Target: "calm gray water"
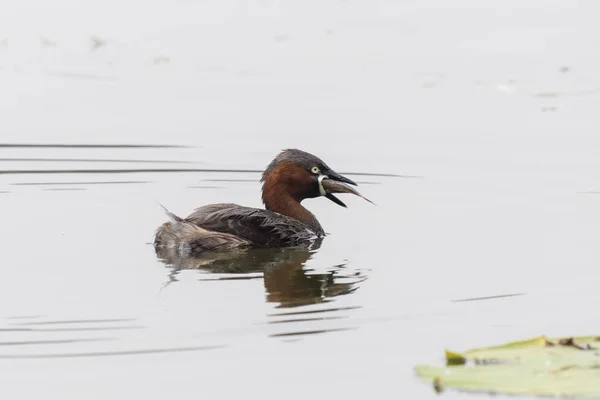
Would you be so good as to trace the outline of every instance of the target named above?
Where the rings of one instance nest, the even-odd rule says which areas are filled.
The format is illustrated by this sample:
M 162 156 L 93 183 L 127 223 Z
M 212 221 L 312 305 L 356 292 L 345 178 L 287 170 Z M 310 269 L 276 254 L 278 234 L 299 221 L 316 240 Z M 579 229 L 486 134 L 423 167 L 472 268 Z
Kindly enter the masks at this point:
M 590 306 L 598 302 L 597 280 L 600 257 L 600 145 L 598 104 L 600 88 L 596 2 L 527 1 L 479 2 L 409 1 L 389 2 L 341 1 L 278 3 L 159 1 L 144 4 L 145 18 L 139 18 L 140 1 L 81 4 L 62 0 L 53 7 L 32 1 L 8 5 L 0 20 L 0 240 L 3 246 L 0 274 L 0 394 L 5 398 L 115 399 L 120 398 L 357 398 L 435 398 L 433 390 L 416 379 L 412 368 L 419 363 L 440 363 L 445 349 L 459 350 L 541 335 L 599 334 L 600 325 Z M 321 198 L 305 201 L 330 235 L 317 248 L 252 252 L 240 257 L 215 257 L 199 265 L 170 266 L 158 260 L 151 245 L 154 231 L 166 218 L 158 202 L 181 216 L 204 204 L 224 201 L 260 207 L 260 172 L 280 150 L 292 146 L 311 152 L 359 183 L 359 190 L 378 205 L 344 194 L 347 210 Z

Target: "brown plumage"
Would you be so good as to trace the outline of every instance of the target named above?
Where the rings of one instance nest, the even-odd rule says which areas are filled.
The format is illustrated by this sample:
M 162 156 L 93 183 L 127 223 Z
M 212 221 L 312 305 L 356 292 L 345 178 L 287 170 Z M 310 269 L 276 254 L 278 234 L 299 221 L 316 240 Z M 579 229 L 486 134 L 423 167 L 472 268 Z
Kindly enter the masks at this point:
M 301 204 L 304 199 L 324 196 L 340 205 L 346 207 L 333 193 L 350 193 L 364 197 L 347 184 L 356 185 L 353 181 L 338 174 L 330 168 L 320 159 L 308 153 L 294 149 L 281 152 L 269 165 L 263 174 L 262 199 L 266 209 L 246 207 L 231 203 L 222 203 L 206 205 L 196 209 L 187 218 L 181 218 L 168 211 L 171 221 L 165 223 L 157 230 L 154 243 L 156 250 L 176 249 L 180 256 L 192 256 L 207 251 L 226 251 L 234 249 L 257 247 L 281 247 L 307 243 L 324 236 L 325 232 L 314 215 Z

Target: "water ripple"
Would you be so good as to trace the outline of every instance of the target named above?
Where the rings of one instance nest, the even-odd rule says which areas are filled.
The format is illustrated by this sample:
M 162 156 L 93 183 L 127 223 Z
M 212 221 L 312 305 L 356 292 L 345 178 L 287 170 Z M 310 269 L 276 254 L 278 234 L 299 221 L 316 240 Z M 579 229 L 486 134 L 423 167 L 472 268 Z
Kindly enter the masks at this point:
M 177 145 L 151 145 L 129 144 L 68 144 L 64 143 L 46 144 L 38 144 L 16 143 L 0 143 L 0 148 L 141 148 L 139 149 L 148 148 L 193 148 L 193 146 Z
M 526 295 L 526 293 L 514 293 L 512 294 L 506 294 L 489 296 L 481 297 L 470 298 L 462 299 L 452 300 L 452 302 L 463 302 L 476 301 L 489 300 L 503 298 L 521 296 Z
M 317 330 L 311 330 L 303 331 L 289 332 L 273 334 L 269 335 L 269 337 L 288 337 L 297 336 L 310 335 L 327 333 L 334 332 L 347 331 L 357 329 L 355 328 L 329 328 L 331 329 Z
M 101 159 L 97 158 L 93 159 L 85 158 L 0 158 L 0 162 L 81 162 L 104 163 L 137 163 L 160 164 L 193 164 L 199 162 L 189 161 L 161 160 L 127 159 Z
M 125 184 L 143 184 L 152 183 L 152 181 L 77 181 L 73 182 L 22 182 L 12 183 L 9 185 L 22 186 L 35 186 L 58 185 L 92 185 Z
M 28 326 L 35 325 L 45 325 L 68 324 L 80 324 L 95 323 L 118 322 L 129 322 L 136 321 L 135 319 L 127 318 L 120 318 L 118 319 L 100 319 L 78 320 L 68 320 L 46 321 L 31 322 L 15 323 L 11 323 L 11 325 L 24 325 Z
M 45 359 L 68 358 L 102 357 L 137 355 L 151 354 L 170 353 L 200 351 L 226 348 L 226 346 L 212 345 L 214 346 L 194 346 L 174 348 L 163 348 L 147 349 L 124 351 L 89 352 L 75 353 L 34 354 L 0 354 L 0 359 Z
M 0 346 L 16 346 L 35 345 L 58 344 L 63 344 L 85 342 L 89 342 L 106 341 L 115 340 L 115 338 L 83 338 L 79 339 L 67 339 L 47 340 L 25 341 L 20 341 L 0 342 Z
M 345 311 L 356 310 L 362 308 L 361 306 L 349 306 L 347 307 L 342 307 L 322 309 L 312 310 L 293 311 L 287 312 L 283 312 L 268 314 L 268 316 L 275 316 L 296 315 L 312 314 L 319 313 L 336 312 L 341 311 Z

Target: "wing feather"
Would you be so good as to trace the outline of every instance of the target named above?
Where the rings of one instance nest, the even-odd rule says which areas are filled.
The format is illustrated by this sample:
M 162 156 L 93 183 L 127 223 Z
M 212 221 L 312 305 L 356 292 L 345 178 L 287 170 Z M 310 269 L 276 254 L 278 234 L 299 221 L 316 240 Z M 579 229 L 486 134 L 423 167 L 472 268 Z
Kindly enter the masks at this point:
M 261 246 L 266 246 L 298 243 L 316 238 L 316 233 L 308 229 L 306 225 L 299 221 L 281 214 L 267 210 L 242 206 L 232 203 L 219 203 L 199 207 L 184 220 L 207 230 L 235 235 Z

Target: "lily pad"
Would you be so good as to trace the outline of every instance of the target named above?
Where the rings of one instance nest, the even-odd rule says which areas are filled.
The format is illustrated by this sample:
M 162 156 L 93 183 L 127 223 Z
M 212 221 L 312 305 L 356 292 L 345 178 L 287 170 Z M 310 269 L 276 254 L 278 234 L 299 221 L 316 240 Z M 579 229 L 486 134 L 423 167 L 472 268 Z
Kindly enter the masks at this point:
M 422 380 L 432 385 L 438 393 L 448 388 L 475 392 L 520 395 L 584 396 L 590 398 L 600 398 L 600 336 L 593 336 L 551 339 L 544 336 L 536 338 L 487 348 L 472 349 L 462 353 L 446 351 L 446 367 L 416 366 L 416 372 Z

